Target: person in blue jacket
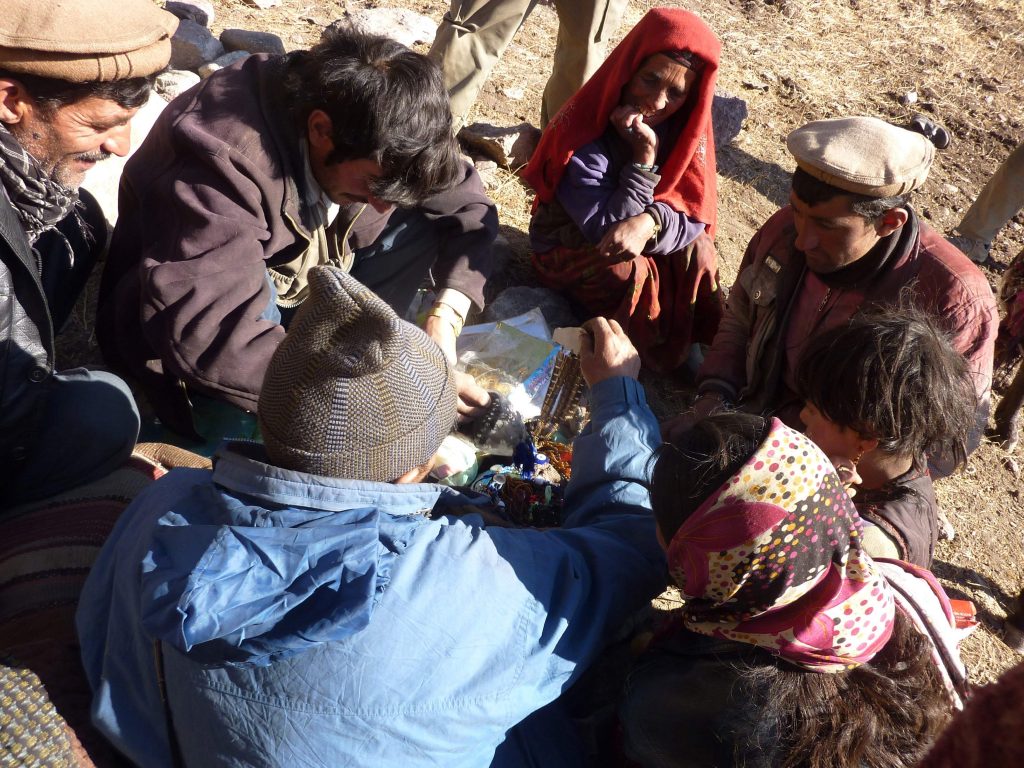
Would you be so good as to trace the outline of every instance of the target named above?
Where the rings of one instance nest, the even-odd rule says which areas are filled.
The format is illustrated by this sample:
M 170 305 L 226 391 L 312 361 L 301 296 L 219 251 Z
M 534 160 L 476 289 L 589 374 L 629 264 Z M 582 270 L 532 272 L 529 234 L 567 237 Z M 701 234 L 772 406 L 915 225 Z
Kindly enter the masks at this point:
M 140 766 L 456 766 L 521 765 L 515 726 L 569 687 L 629 617 L 664 587 L 666 565 L 655 534 L 647 487 L 648 459 L 659 442 L 658 426 L 637 380 L 639 358 L 618 324 L 593 319 L 580 361 L 590 388 L 591 422 L 576 441 L 564 523 L 556 530 L 489 527 L 477 513 L 461 514 L 475 499 L 454 489 L 422 483 L 438 446 L 456 420 L 456 390 L 450 365 L 437 345 L 348 275 L 332 267 L 311 271 L 312 292 L 269 365 L 258 408 L 265 444 L 237 443 L 223 445 L 211 470 L 176 469 L 144 491 L 122 517 L 89 576 L 76 614 L 84 664 L 94 694 L 93 721 L 121 752 Z

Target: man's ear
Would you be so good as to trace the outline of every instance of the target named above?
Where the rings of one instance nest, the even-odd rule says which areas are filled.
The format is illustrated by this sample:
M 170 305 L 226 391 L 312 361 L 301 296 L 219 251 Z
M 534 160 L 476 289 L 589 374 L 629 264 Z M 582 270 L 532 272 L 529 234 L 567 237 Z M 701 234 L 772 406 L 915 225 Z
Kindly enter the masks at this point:
M 329 115 L 319 109 L 314 109 L 310 114 L 307 120 L 307 138 L 313 155 L 321 160 L 329 155 L 334 149 L 334 143 L 332 138 L 333 128 L 333 123 Z
M 880 237 L 886 237 L 901 228 L 909 220 L 909 212 L 904 208 L 898 207 L 887 210 L 875 223 L 875 228 L 876 234 Z
M 19 123 L 23 120 L 26 114 L 31 111 L 33 103 L 28 93 L 22 84 L 17 80 L 0 77 L 0 123 L 7 125 Z

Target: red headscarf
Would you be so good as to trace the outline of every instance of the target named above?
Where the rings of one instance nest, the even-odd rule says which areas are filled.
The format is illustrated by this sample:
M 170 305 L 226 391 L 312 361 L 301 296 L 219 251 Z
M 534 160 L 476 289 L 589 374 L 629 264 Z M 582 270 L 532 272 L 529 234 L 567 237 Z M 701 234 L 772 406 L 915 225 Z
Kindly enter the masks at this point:
M 649 56 L 670 51 L 688 51 L 699 57 L 703 65 L 687 123 L 681 129 L 660 171 L 661 179 L 655 190 L 655 199 L 708 225 L 709 234 L 714 234 L 717 215 L 716 171 L 711 111 L 721 46 L 713 32 L 699 17 L 687 11 L 675 8 L 655 8 L 648 12 L 612 52 L 599 69 L 561 109 L 547 127 L 522 177 L 535 189 L 539 202 L 550 202 L 575 150 L 597 139 L 606 130 L 611 112 L 620 104 L 623 88 Z

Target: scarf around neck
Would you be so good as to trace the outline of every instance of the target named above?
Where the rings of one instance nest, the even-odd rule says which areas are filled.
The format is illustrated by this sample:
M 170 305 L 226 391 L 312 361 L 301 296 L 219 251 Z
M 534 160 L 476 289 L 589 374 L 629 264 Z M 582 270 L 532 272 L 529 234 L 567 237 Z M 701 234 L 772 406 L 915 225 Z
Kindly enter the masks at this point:
M 839 672 L 870 660 L 885 645 L 892 633 L 895 610 L 893 594 L 880 570 L 861 547 L 861 521 L 827 458 L 809 439 L 774 418 L 767 438 L 742 468 L 699 507 L 674 535 L 667 551 L 670 573 L 686 599 L 682 620 L 687 629 L 701 634 L 758 646 L 804 669 L 817 672 Z
M 53 228 L 70 214 L 77 211 L 78 195 L 76 191 L 68 189 L 52 179 L 43 172 L 38 163 L 21 145 L 5 126 L 0 122 L 0 183 L 21 221 L 30 244 L 34 244 L 42 233 Z

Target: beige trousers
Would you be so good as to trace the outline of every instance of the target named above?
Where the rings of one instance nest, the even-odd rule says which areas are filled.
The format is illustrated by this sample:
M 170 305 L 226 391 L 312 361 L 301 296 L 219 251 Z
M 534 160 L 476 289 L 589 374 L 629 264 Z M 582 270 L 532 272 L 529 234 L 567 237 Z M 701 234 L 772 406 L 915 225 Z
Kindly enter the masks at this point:
M 1024 143 L 1020 143 L 995 172 L 983 188 L 957 228 L 960 234 L 966 237 L 986 243 L 991 243 L 1001 228 L 1024 207 Z
M 449 90 L 456 130 L 462 127 L 488 76 L 519 28 L 536 4 L 536 0 L 451 0 L 451 7 L 442 20 L 429 55 L 442 67 L 445 85 Z M 559 20 L 559 28 L 553 61 L 553 70 L 543 94 L 541 121 L 542 127 L 595 71 L 604 60 L 606 41 L 618 28 L 628 0 L 554 0 Z

